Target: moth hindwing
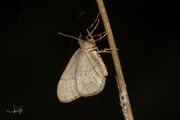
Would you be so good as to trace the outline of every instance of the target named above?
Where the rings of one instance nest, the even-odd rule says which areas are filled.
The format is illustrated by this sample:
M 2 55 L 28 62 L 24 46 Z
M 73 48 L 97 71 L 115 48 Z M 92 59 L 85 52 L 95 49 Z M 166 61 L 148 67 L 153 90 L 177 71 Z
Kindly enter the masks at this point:
M 108 75 L 108 73 L 104 64 L 99 54 L 101 52 L 109 52 L 105 50 L 103 51 L 98 51 L 98 49 L 96 46 L 95 41 L 100 40 L 107 34 L 104 32 L 98 35 L 96 35 L 92 36 L 92 34 L 98 25 L 99 21 L 98 17 L 97 17 L 93 24 L 87 29 L 88 35 L 87 37 L 86 35 L 86 40 L 82 40 L 81 37 L 81 33 L 79 37 L 80 38 L 78 38 L 60 33 L 59 34 L 76 39 L 77 39 L 80 46 L 80 47 L 74 54 L 70 60 L 68 64 L 59 81 L 57 89 L 57 95 L 60 101 L 65 103 L 70 102 L 80 97 L 81 96 L 85 97 L 87 96 L 91 96 L 97 94 L 102 91 L 104 87 L 106 78 L 104 77 Z M 94 28 L 90 31 L 89 30 L 90 27 L 93 27 L 94 23 L 95 24 Z M 94 41 L 94 37 L 96 37 L 99 36 L 99 38 L 95 40 Z

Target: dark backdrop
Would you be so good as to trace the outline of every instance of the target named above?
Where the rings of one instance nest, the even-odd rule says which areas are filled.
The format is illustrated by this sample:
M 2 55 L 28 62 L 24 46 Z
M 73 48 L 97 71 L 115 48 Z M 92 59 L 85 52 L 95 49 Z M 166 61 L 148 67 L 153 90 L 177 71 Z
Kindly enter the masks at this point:
M 0 119 L 3 120 L 91 120 L 99 120 L 103 119 L 114 120 L 123 120 L 115 77 L 115 72 L 111 54 L 100 54 L 103 60 L 109 73 L 106 80 L 106 85 L 104 89 L 100 94 L 90 97 L 84 98 L 80 98 L 70 103 L 65 104 L 58 101 L 56 93 L 57 85 L 60 77 L 74 52 L 78 49 L 79 46 L 76 40 L 56 34 L 59 32 L 77 37 L 81 31 L 84 39 L 87 34 L 86 30 L 96 17 L 98 13 L 98 9 L 95 0 L 12 0 L 0 2 L 1 13 L 0 16 L 0 82 Z M 162 1 L 158 0 L 154 1 L 148 0 L 144 1 L 140 0 L 122 0 L 118 1 L 104 0 L 104 2 L 112 29 L 120 58 L 129 96 L 134 117 L 135 120 L 171 120 L 179 118 L 179 109 L 180 105 L 179 98 L 179 88 L 180 46 L 179 42 L 180 36 L 180 11 L 179 4 L 171 0 L 167 1 Z M 13 104 L 18 107 L 23 106 L 23 110 L 22 114 L 14 113 L 7 113 L 6 110 L 13 110 Z M 105 38 L 97 43 L 98 49 L 108 48 L 107 39 Z M 97 34 L 104 31 L 101 19 L 99 25 L 95 33 Z

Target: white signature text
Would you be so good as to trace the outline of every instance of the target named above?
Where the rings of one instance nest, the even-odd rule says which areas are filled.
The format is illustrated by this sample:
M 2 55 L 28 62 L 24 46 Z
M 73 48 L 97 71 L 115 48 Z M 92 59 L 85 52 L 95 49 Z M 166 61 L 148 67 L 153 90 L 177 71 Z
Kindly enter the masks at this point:
M 6 111 L 6 112 L 11 113 L 17 113 L 21 114 L 23 111 L 22 107 L 24 106 L 20 106 L 19 109 L 17 106 L 13 105 L 14 110 L 13 111 L 7 110 Z

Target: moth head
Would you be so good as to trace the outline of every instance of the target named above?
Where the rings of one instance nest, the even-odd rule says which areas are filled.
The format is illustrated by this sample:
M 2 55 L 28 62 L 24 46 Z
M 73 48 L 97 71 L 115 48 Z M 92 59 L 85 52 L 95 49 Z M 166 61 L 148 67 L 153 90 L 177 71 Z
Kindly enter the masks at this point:
M 84 40 L 80 39 L 78 39 L 78 42 L 81 46 L 84 42 Z
M 93 38 L 89 39 L 86 40 L 86 41 L 91 44 L 95 44 L 95 42 Z

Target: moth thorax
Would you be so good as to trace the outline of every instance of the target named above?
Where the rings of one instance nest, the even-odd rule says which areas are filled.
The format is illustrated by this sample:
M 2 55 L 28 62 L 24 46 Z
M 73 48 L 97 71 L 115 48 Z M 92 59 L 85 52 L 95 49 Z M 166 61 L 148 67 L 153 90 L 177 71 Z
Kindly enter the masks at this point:
M 95 44 L 91 42 L 87 41 L 84 41 L 80 46 L 81 49 L 84 50 L 90 49 L 95 47 Z

